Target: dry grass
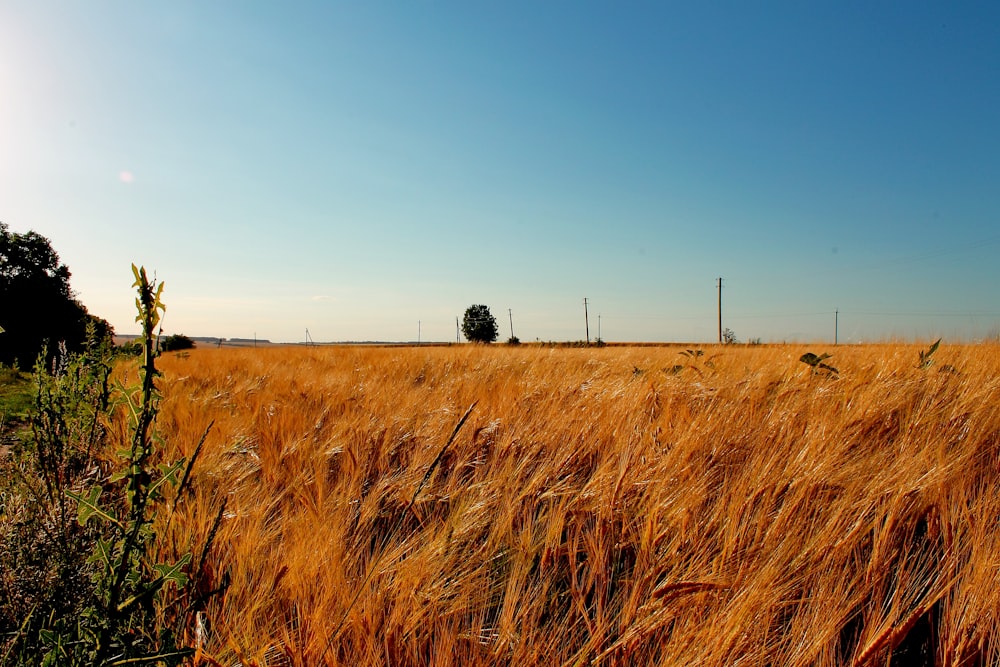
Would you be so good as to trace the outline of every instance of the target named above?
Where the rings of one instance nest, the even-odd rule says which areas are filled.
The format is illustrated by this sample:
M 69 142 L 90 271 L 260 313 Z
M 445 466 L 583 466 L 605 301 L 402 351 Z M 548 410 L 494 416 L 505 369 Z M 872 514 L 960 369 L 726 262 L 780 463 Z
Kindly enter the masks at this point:
M 937 353 L 938 366 L 918 371 L 916 346 L 836 347 L 839 380 L 810 375 L 797 346 L 715 348 L 715 368 L 664 372 L 684 360 L 675 348 L 558 349 L 481 347 L 418 349 L 302 348 L 200 351 L 162 358 L 164 401 L 159 425 L 169 447 L 188 455 L 210 420 L 217 422 L 195 471 L 194 498 L 171 538 L 178 549 L 202 542 L 224 498 L 228 507 L 209 566 L 230 588 L 206 609 L 210 627 L 206 664 L 279 665 L 886 665 L 986 665 L 1000 662 L 1000 530 L 1000 355 L 997 346 L 944 346 Z M 412 507 L 409 500 L 464 411 L 479 402 Z M 938 372 L 946 362 L 958 372 Z

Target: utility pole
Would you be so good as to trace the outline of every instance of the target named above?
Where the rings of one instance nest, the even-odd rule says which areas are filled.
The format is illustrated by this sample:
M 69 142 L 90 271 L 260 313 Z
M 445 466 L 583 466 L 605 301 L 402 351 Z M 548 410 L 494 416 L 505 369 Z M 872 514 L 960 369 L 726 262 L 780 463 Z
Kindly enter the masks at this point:
M 421 341 L 421 322 L 422 321 L 418 320 L 418 337 L 417 344 L 420 345 Z
M 459 318 L 457 315 L 456 318 L 456 343 L 461 343 L 460 332 Z
M 514 337 L 513 327 L 512 320 L 512 310 L 508 307 L 509 321 L 510 321 L 511 339 L 515 338 Z
M 835 312 L 835 345 L 837 345 L 839 341 L 838 342 L 839 328 L 839 308 Z
M 722 314 L 722 301 L 721 297 L 722 283 L 722 277 L 717 277 L 718 301 L 718 342 L 723 343 Z
M 589 325 L 588 304 L 588 300 L 585 296 L 584 301 L 585 313 L 586 335 L 586 342 L 588 346 L 590 342 L 589 333 Z
M 598 334 L 597 338 L 598 342 L 602 342 L 601 333 L 601 314 L 599 314 L 598 317 Z

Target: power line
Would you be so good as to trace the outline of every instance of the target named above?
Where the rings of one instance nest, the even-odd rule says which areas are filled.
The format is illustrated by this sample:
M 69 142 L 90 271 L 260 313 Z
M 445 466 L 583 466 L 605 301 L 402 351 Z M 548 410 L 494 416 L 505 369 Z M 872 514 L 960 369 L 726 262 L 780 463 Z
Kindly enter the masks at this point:
M 898 317 L 1000 317 L 1000 313 L 996 312 L 975 311 L 923 312 L 888 312 L 866 311 L 844 311 L 845 314 L 869 316 Z

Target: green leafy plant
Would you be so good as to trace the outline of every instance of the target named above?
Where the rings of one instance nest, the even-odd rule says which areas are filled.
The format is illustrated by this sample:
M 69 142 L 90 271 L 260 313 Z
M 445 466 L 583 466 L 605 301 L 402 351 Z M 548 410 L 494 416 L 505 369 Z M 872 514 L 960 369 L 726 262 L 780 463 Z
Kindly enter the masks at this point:
M 940 338 L 932 344 L 927 351 L 920 350 L 917 368 L 923 370 L 929 368 L 934 362 L 932 356 L 938 348 L 941 341 Z
M 78 521 L 81 526 L 96 518 L 110 533 L 98 540 L 90 560 L 95 567 L 96 601 L 83 618 L 85 623 L 80 641 L 95 664 L 102 664 L 113 656 L 134 662 L 178 662 L 191 651 L 175 648 L 172 636 L 150 637 L 149 625 L 155 611 L 154 602 L 170 584 L 182 588 L 188 581 L 184 568 L 191 561 L 191 553 L 185 553 L 172 563 L 149 562 L 156 535 L 153 528 L 156 507 L 164 500 L 164 490 L 189 477 L 191 464 L 182 459 L 154 467 L 154 424 L 160 398 L 155 385 L 156 376 L 154 335 L 165 307 L 161 299 L 163 283 L 150 282 L 145 270 L 132 266 L 135 279 L 137 315 L 143 334 L 143 356 L 139 371 L 140 385 L 136 388 L 118 387 L 132 421 L 132 436 L 129 448 L 118 452 L 124 463 L 123 468 L 108 478 L 107 483 L 94 485 L 82 493 L 66 492 L 78 505 Z M 124 497 L 115 502 L 101 502 L 106 486 L 123 485 Z
M 823 362 L 833 355 L 824 352 L 821 356 L 811 352 L 807 352 L 800 357 L 800 361 L 811 367 L 813 374 L 821 374 L 825 373 L 829 376 L 834 376 L 839 375 L 839 369 Z
M 703 359 L 705 354 L 703 350 L 699 349 L 686 349 L 678 353 L 687 361 L 662 370 L 669 375 L 678 375 L 687 369 L 689 369 L 701 377 L 705 375 L 705 369 L 711 370 L 715 370 L 715 365 L 714 361 L 719 355 L 713 355 Z
M 53 355 L 42 349 L 33 377 L 34 392 L 27 410 L 26 425 L 11 437 L 12 446 L 9 455 L 1 459 L 3 487 L 0 491 L 0 571 L 6 572 L 0 592 L 0 664 L 82 664 L 69 658 L 66 647 L 75 645 L 73 639 L 95 590 L 87 557 L 101 534 L 98 528 L 80 526 L 73 519 L 75 504 L 64 492 L 97 475 L 93 454 L 105 437 L 103 417 L 108 405 L 108 379 L 111 369 L 111 353 L 108 345 L 92 336 L 84 354 L 70 354 L 62 344 Z M 50 357 L 55 361 L 50 367 L 44 361 Z
M 191 550 L 162 557 L 167 550 L 157 530 L 167 531 L 178 501 L 183 499 L 208 429 L 189 459 L 162 462 L 155 425 L 160 397 L 156 385 L 156 333 L 165 307 L 161 299 L 163 284 L 149 281 L 145 270 L 133 265 L 142 351 L 137 384 L 128 386 L 124 380 L 109 386 L 112 354 L 108 345 L 100 346 L 101 353 L 73 355 L 62 345 L 50 372 L 41 362 L 36 368 L 38 391 L 32 419 L 32 438 L 20 456 L 5 465 L 18 482 L 0 493 L 0 520 L 13 515 L 17 521 L 0 525 L 0 564 L 17 574 L 4 578 L 0 591 L 0 665 L 177 665 L 194 652 L 178 641 L 193 614 L 226 585 L 208 591 L 202 571 L 226 506 L 221 507 L 194 568 Z M 95 453 L 108 451 L 104 425 L 113 413 L 130 420 L 128 444 L 117 452 L 120 464 L 109 474 Z
M 12 420 L 16 422 L 25 418 L 29 412 L 32 401 L 31 383 L 28 375 L 24 374 L 15 366 L 7 366 L 0 363 L 0 420 L 7 424 Z

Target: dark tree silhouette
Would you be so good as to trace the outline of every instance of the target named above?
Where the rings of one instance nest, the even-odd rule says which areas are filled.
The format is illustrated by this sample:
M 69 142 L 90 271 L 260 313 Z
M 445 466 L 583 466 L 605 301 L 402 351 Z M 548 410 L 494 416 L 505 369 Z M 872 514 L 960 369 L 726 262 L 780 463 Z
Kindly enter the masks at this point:
M 16 362 L 22 369 L 30 368 L 46 345 L 52 355 L 58 343 L 63 341 L 69 350 L 76 351 L 81 350 L 86 340 L 88 323 L 93 323 L 97 338 L 110 337 L 114 333 L 106 321 L 90 315 L 87 310 L 74 296 L 69 286 L 70 270 L 60 260 L 48 239 L 33 231 L 22 234 L 10 232 L 6 224 L 0 221 L 0 325 L 5 330 L 0 336 L 0 363 L 12 364 Z
M 471 342 L 491 343 L 498 339 L 498 326 L 496 320 L 486 305 L 472 305 L 466 309 L 461 327 L 463 335 Z
M 191 338 L 183 334 L 173 334 L 160 341 L 160 349 L 165 352 L 185 350 L 195 348 L 195 343 Z

